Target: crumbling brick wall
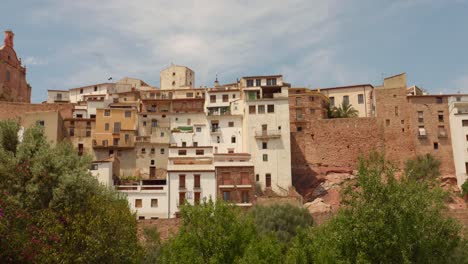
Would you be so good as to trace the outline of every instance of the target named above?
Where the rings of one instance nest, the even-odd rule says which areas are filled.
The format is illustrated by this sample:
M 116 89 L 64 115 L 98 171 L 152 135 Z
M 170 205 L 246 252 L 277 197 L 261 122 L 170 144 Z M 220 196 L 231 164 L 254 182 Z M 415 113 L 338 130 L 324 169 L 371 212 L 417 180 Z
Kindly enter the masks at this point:
M 34 104 L 14 102 L 0 102 L 0 120 L 5 120 L 9 119 L 18 121 L 21 123 L 23 117 L 26 112 L 49 111 L 58 110 L 63 118 L 72 118 L 72 111 L 75 104 L 64 103 L 66 104 Z

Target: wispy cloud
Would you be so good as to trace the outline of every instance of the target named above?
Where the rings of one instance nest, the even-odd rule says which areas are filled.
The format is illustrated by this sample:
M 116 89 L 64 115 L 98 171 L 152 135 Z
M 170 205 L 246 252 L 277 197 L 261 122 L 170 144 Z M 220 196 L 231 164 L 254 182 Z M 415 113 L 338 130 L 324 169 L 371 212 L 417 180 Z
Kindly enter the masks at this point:
M 47 61 L 46 60 L 31 56 L 29 56 L 22 62 L 27 66 L 35 66 L 46 65 L 47 63 Z

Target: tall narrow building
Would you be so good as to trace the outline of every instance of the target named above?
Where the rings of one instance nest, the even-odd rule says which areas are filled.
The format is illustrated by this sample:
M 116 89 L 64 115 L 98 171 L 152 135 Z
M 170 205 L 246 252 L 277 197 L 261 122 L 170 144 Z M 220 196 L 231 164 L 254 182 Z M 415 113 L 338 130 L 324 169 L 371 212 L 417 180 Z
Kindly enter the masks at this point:
M 0 47 L 0 101 L 21 102 L 29 103 L 31 95 L 31 88 L 26 79 L 26 67 L 22 65 L 21 61 L 18 57 L 14 48 L 14 33 L 10 30 L 5 31 L 4 45 Z

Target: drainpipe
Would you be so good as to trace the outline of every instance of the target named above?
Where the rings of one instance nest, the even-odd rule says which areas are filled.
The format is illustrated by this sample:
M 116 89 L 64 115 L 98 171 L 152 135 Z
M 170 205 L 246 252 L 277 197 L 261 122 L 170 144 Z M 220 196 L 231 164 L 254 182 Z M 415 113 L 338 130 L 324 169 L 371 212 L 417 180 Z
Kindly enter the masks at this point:
M 170 177 L 168 172 L 167 175 L 168 183 L 167 181 L 168 191 L 168 196 L 167 194 L 168 202 L 168 220 L 170 217 Z
M 364 96 L 363 100 L 364 98 L 365 110 L 365 116 L 368 117 L 367 114 L 367 99 L 366 92 L 366 88 L 364 85 L 364 94 L 363 98 Z

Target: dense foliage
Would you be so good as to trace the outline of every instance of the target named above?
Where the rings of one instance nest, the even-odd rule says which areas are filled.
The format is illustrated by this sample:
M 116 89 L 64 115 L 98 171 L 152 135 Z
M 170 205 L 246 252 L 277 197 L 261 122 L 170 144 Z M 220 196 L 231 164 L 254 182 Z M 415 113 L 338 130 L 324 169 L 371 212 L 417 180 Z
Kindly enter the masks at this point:
M 468 249 L 466 240 L 462 240 L 459 232 L 461 227 L 453 220 L 443 216 L 445 192 L 430 183 L 405 174 L 398 180 L 394 177 L 395 168 L 384 160 L 382 155 L 373 153 L 366 159 L 360 160 L 358 177 L 343 192 L 342 202 L 343 206 L 335 217 L 327 223 L 317 227 L 311 227 L 312 220 L 302 209 L 281 205 L 255 208 L 246 214 L 229 204 L 208 202 L 196 207 L 187 205 L 182 208 L 183 227 L 180 233 L 163 246 L 162 256 L 159 260 L 164 263 L 365 263 L 464 263 L 467 259 Z M 411 171 L 418 174 L 419 167 Z
M 17 140 L 18 126 L 15 122 L 1 121 L 0 127 L 0 263 L 29 262 L 52 263 L 65 262 L 88 263 L 98 263 L 137 262 L 141 250 L 137 241 L 135 216 L 130 213 L 126 199 L 100 185 L 89 173 L 90 157 L 78 157 L 76 150 L 68 143 L 62 143 L 52 147 L 47 141 L 40 126 L 25 130 L 22 142 Z
M 328 118 L 349 118 L 358 117 L 359 113 L 352 105 L 347 102 L 343 102 L 343 103 L 338 106 L 339 107 L 333 106 L 334 107 L 330 106 L 328 108 Z
M 418 181 L 424 181 L 429 182 L 435 180 L 440 174 L 440 161 L 435 158 L 430 154 L 426 154 L 424 155 L 420 155 L 413 159 L 407 161 L 405 165 L 405 175 L 409 178 Z

